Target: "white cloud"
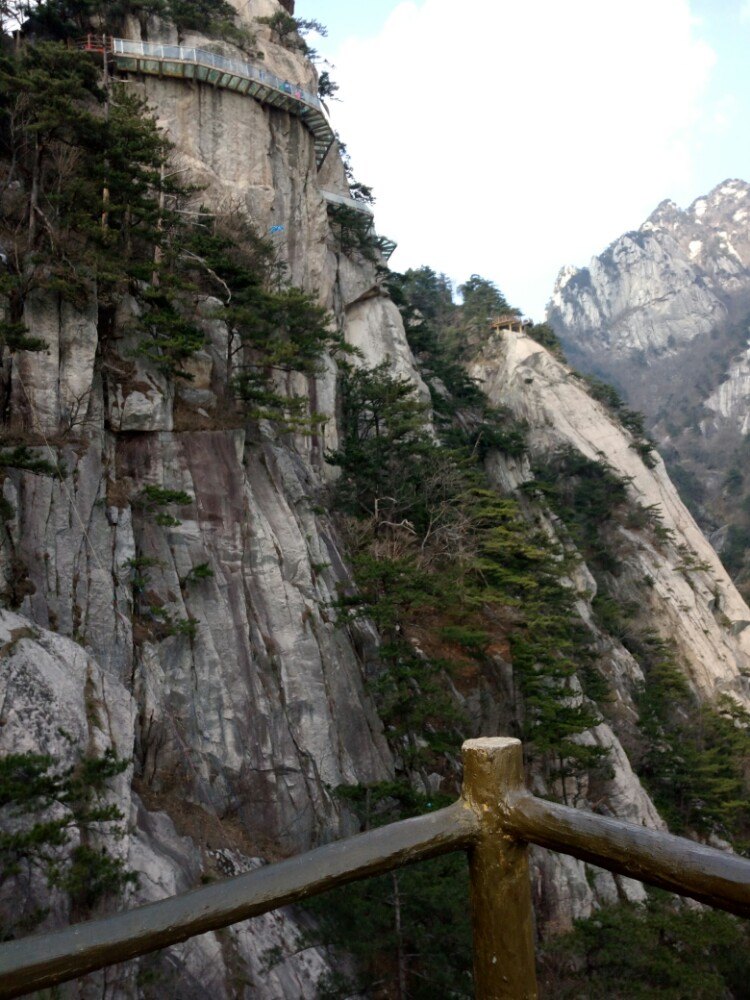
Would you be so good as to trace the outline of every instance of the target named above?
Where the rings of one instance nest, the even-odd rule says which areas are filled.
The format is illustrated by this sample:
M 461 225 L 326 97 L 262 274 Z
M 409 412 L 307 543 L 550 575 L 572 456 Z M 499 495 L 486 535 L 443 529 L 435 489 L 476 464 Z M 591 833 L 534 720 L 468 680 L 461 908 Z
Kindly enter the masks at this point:
M 750 21 L 750 2 L 746 2 L 741 5 L 740 11 L 740 21 Z
M 599 0 L 525 0 L 524 4 L 501 0 L 426 0 L 399 4 L 377 38 L 347 41 L 333 59 L 345 104 L 335 106 L 334 122 L 349 146 L 357 173 L 376 189 L 378 229 L 400 241 L 394 265 L 401 268 L 426 263 L 461 280 L 474 270 L 496 281 L 511 300 L 539 317 L 559 267 L 568 262 L 581 263 L 622 231 L 637 224 L 665 196 L 678 198 L 689 187 L 692 171 L 692 136 L 703 112 L 702 101 L 714 59 L 712 49 L 696 38 L 689 0 L 631 0 L 626 4 L 603 3 Z
M 707 133 L 717 135 L 723 135 L 733 128 L 738 117 L 741 113 L 741 107 L 736 95 L 732 94 L 726 94 L 715 101 L 705 124 Z

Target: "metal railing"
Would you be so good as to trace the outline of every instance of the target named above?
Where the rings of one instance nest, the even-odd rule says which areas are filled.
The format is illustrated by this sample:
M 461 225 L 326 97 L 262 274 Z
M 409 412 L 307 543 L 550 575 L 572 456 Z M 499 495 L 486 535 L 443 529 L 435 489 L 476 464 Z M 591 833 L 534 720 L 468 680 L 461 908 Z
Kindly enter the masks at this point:
M 450 852 L 467 851 L 470 865 L 475 989 L 478 1000 L 530 1000 L 537 996 L 534 954 L 532 906 L 527 855 L 528 843 L 536 844 L 745 917 L 750 916 L 750 861 L 674 836 L 536 798 L 524 788 L 521 743 L 512 739 L 469 740 L 463 747 L 464 781 L 462 796 L 456 803 L 438 812 L 386 826 L 237 877 L 103 919 L 80 924 L 52 934 L 33 936 L 0 946 L 0 998 L 10 998 L 58 984 L 103 967 L 134 958 L 321 893 L 335 887 Z
M 298 100 L 322 112 L 323 108 L 318 96 L 269 72 L 263 67 L 248 61 L 232 59 L 201 48 L 181 46 L 113 38 L 112 43 L 114 55 L 128 55 L 154 58 L 163 61 L 178 61 L 222 70 L 233 75 L 256 81 L 273 88 L 281 93 L 294 96 Z
M 317 163 L 319 168 L 335 139 L 335 134 L 327 118 L 324 107 L 318 96 L 252 62 L 229 58 L 202 48 L 112 38 L 107 40 L 117 70 L 194 80 L 239 93 L 293 114 L 300 118 L 314 137 Z M 101 39 L 96 36 L 87 36 L 86 50 L 98 53 L 102 52 Z
M 370 205 L 365 202 L 349 197 L 325 190 L 321 189 L 320 193 L 328 203 L 342 206 L 369 216 L 373 218 L 374 212 Z
M 233 91 L 297 115 L 313 135 L 317 165 L 319 169 L 335 140 L 335 134 L 325 114 L 322 102 L 317 96 L 251 62 L 233 59 L 200 48 L 139 41 L 89 34 L 79 41 L 81 49 L 99 55 L 113 54 L 116 68 L 122 71 L 194 80 Z M 322 189 L 321 194 L 329 204 L 338 204 L 372 217 L 374 213 L 367 203 Z M 385 237 L 377 237 L 376 248 L 387 263 L 398 244 Z
M 327 203 L 332 206 L 341 206 L 368 216 L 371 220 L 369 229 L 373 236 L 373 244 L 383 259 L 387 263 L 397 248 L 398 244 L 389 238 L 375 233 L 374 228 L 374 213 L 371 207 L 363 201 L 321 189 L 321 194 Z

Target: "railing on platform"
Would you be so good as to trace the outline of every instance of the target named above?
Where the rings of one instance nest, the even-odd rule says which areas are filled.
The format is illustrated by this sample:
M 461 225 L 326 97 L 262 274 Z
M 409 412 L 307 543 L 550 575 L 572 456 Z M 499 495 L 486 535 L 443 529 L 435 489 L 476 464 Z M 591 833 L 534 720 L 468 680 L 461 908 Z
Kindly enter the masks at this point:
M 321 194 L 328 204 L 335 207 L 340 206 L 367 215 L 370 219 L 370 230 L 374 237 L 373 241 L 376 248 L 386 263 L 395 251 L 398 244 L 390 238 L 374 233 L 374 213 L 372 209 L 366 202 L 321 189 Z
M 339 205 L 372 217 L 374 213 L 370 205 L 366 202 L 325 190 L 321 189 L 321 194 L 328 203 L 335 205 Z
M 376 245 L 378 250 L 387 263 L 390 259 L 390 258 L 397 248 L 398 244 L 389 238 L 384 236 L 377 236 L 376 241 Z
M 115 67 L 121 71 L 193 80 L 230 90 L 297 115 L 313 135 L 317 167 L 321 166 L 335 139 L 335 134 L 324 112 L 322 103 L 316 95 L 269 72 L 265 68 L 246 61 L 232 59 L 201 48 L 130 40 L 89 33 L 80 40 L 79 45 L 82 50 L 114 59 Z M 340 205 L 373 217 L 373 210 L 364 202 L 328 191 L 320 191 L 327 203 Z M 375 242 L 380 255 L 387 262 L 398 245 L 387 237 L 378 236 Z
M 232 59 L 202 48 L 112 38 L 112 50 L 115 55 L 127 55 L 149 57 L 162 61 L 179 61 L 213 68 L 260 82 L 272 87 L 282 93 L 289 94 L 320 111 L 323 110 L 321 101 L 316 95 L 271 73 L 264 68 L 248 61 Z
M 532 907 L 526 845 L 534 843 L 745 917 L 750 916 L 750 861 L 685 839 L 536 798 L 524 788 L 521 743 L 512 739 L 479 739 L 463 744 L 464 780 L 462 797 L 450 807 L 428 815 L 393 824 L 183 895 L 53 933 L 34 936 L 0 946 L 0 999 L 20 996 L 165 947 L 351 882 L 453 851 L 466 850 L 470 864 L 475 986 L 478 1000 L 529 1000 L 536 997 Z

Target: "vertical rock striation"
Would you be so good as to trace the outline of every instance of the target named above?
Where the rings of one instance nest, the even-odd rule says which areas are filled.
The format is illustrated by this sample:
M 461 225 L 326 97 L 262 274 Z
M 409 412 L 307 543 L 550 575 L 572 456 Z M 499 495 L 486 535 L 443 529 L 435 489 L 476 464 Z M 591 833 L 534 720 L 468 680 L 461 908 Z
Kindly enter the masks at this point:
M 211 318 L 211 301 L 195 303 L 209 342 L 193 364 L 195 378 L 178 392 L 144 360 L 132 359 L 129 326 L 139 307 L 126 298 L 115 321 L 116 355 L 104 357 L 99 348 L 96 296 L 79 313 L 44 291 L 28 300 L 24 323 L 49 345 L 44 353 L 16 353 L 4 372 L 9 426 L 65 462 L 68 474 L 60 480 L 11 470 L 3 480 L 4 495 L 15 511 L 0 549 L 0 571 L 7 601 L 18 613 L 3 613 L 5 653 L 3 751 L 37 749 L 65 762 L 73 752 L 55 732 L 64 723 L 75 746 L 107 748 L 135 762 L 115 788 L 118 808 L 131 819 L 125 836 L 109 845 L 142 875 L 130 903 L 146 902 L 196 885 L 202 874 L 226 875 L 345 834 L 351 829 L 332 791 L 339 785 L 383 781 L 392 775 L 392 757 L 365 684 L 374 636 L 366 624 L 346 631 L 336 627 L 336 602 L 351 583 L 340 541 L 318 502 L 326 482 L 325 449 L 335 445 L 335 366 L 329 362 L 319 376 L 298 380 L 330 424 L 293 444 L 276 442 L 270 433 L 249 441 L 241 428 L 223 428 L 214 386 L 226 376 L 226 327 Z M 343 167 L 335 151 L 318 174 L 312 136 L 298 118 L 245 97 L 198 83 L 132 75 L 128 85 L 146 98 L 174 145 L 175 170 L 201 189 L 200 199 L 213 213 L 244 216 L 262 233 L 272 232 L 290 281 L 315 294 L 370 356 L 387 355 L 408 374 L 417 378 L 399 315 L 379 289 L 375 265 L 363 259 L 342 259 L 332 237 L 321 187 L 349 195 Z M 169 952 L 156 965 L 169 993 L 234 996 L 234 978 L 244 975 L 257 996 L 314 996 L 327 966 L 323 952 L 292 947 L 301 931 L 284 912 Z M 275 0 L 253 0 L 240 8 L 270 71 L 315 90 L 315 70 L 299 53 L 280 47 L 254 19 L 280 10 Z M 160 525 L 143 497 L 147 485 L 187 493 L 172 526 Z M 164 24 L 152 24 L 148 36 L 167 43 L 178 39 Z M 56 896 L 42 930 L 67 917 Z M 180 42 L 214 50 L 218 43 L 194 33 Z M 190 571 L 203 564 L 213 574 L 192 580 Z M 232 45 L 218 44 L 224 54 L 245 58 Z M 132 971 L 121 986 L 137 995 Z M 44 901 L 42 882 L 33 891 Z

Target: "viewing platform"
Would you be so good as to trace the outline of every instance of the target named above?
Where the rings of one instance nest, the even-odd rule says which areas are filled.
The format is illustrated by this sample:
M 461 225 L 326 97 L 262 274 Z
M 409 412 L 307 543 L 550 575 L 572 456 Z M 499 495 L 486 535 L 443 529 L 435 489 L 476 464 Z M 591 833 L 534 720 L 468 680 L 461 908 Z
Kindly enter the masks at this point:
M 321 189 L 320 193 L 329 204 L 342 206 L 369 216 L 374 218 L 374 211 L 368 203 L 341 195 L 336 193 Z
M 505 330 L 519 333 L 523 333 L 525 328 L 532 325 L 530 320 L 524 319 L 521 315 L 514 313 L 505 313 L 494 318 L 491 322 L 491 328 L 495 331 L 500 332 Z
M 334 206 L 340 206 L 360 213 L 369 217 L 371 221 L 371 225 L 374 224 L 374 213 L 372 207 L 365 202 L 321 189 L 321 194 L 328 204 Z M 374 242 L 383 259 L 387 262 L 394 252 L 398 244 L 385 236 L 375 235 Z
M 398 245 L 395 241 L 383 236 L 378 236 L 376 239 L 376 244 L 380 253 L 386 262 L 388 262 Z

